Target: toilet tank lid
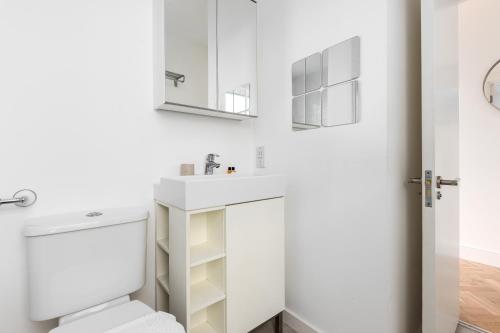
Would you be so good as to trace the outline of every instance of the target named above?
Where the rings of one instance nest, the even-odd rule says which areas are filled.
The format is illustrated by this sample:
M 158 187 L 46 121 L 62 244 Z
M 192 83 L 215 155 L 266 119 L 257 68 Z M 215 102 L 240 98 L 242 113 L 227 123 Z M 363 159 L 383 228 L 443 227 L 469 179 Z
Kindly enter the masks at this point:
M 31 218 L 26 221 L 24 229 L 24 236 L 29 237 L 48 235 L 87 229 L 103 227 L 120 224 L 142 221 L 148 219 L 148 210 L 142 207 L 129 207 L 125 208 L 119 208 L 103 209 L 92 211 L 86 211 L 63 214 L 39 217 Z

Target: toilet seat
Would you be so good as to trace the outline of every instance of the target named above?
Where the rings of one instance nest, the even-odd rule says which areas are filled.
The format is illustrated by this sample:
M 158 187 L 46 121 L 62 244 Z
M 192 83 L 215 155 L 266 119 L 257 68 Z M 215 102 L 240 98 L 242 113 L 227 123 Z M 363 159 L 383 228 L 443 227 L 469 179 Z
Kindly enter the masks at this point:
M 71 322 L 60 326 L 50 331 L 49 333 L 100 333 L 126 325 L 147 316 L 153 319 L 155 311 L 146 305 L 138 301 L 132 301 L 105 310 Z M 170 330 L 170 332 L 181 333 L 185 332 L 181 325 L 177 324 L 173 318 L 172 321 L 172 325 L 176 325 L 176 330 Z M 152 330 L 143 330 L 140 332 L 155 332 Z

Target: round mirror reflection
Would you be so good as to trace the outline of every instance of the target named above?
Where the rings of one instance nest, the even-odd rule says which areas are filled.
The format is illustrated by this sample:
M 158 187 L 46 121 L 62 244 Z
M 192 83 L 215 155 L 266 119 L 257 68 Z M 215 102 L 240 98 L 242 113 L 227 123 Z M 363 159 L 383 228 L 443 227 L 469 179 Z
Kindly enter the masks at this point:
M 484 94 L 487 100 L 491 105 L 500 110 L 500 59 L 496 64 L 492 66 L 485 78 L 484 82 L 483 87 Z

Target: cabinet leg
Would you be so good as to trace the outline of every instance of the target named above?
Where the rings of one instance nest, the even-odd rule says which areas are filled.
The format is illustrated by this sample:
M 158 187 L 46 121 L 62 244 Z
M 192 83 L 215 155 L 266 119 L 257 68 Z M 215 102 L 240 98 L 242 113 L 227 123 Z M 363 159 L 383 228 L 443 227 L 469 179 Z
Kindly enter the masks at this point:
M 275 333 L 283 333 L 283 312 L 281 312 L 276 316 L 275 317 Z

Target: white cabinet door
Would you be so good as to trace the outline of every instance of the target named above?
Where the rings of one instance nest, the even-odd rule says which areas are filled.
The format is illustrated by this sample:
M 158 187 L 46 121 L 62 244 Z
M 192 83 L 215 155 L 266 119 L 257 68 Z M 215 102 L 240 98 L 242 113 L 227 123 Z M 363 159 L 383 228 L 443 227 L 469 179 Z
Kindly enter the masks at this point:
M 227 333 L 246 333 L 284 310 L 285 293 L 284 284 L 285 265 L 284 240 L 284 198 L 279 198 L 228 206 L 226 209 L 227 263 Z

